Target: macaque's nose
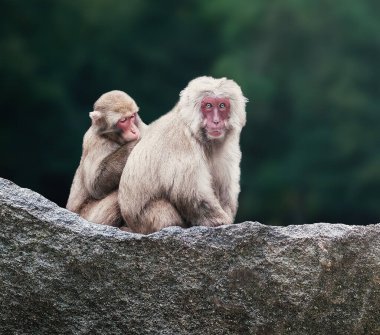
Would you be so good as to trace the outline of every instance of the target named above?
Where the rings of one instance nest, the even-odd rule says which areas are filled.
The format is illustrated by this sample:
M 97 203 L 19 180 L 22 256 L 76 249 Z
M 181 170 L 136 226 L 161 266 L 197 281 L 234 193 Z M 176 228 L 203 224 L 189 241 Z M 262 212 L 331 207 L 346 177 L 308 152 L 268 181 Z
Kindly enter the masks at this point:
M 215 110 L 213 116 L 213 122 L 215 125 L 219 124 L 220 120 L 217 110 Z

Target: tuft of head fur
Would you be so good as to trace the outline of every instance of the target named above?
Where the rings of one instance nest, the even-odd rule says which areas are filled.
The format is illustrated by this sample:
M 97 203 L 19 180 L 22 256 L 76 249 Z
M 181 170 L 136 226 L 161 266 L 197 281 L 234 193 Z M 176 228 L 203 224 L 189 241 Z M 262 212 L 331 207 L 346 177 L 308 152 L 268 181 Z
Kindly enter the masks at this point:
M 180 98 L 177 109 L 187 125 L 191 128 L 192 132 L 195 133 L 200 129 L 200 125 L 202 122 L 202 116 L 200 112 L 201 103 L 202 99 L 206 96 L 225 97 L 230 99 L 231 109 L 231 113 L 228 122 L 229 127 L 233 129 L 240 129 L 246 124 L 246 116 L 245 107 L 248 99 L 244 97 L 239 85 L 234 81 L 223 77 L 218 79 L 208 76 L 203 76 L 191 80 L 185 89 L 180 92 Z

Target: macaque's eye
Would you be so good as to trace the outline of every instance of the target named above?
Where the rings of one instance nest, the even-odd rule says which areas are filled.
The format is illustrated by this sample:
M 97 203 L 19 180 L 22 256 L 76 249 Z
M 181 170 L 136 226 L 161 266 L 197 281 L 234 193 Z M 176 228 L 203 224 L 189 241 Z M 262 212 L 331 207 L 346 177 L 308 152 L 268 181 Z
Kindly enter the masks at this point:
M 220 103 L 219 107 L 223 109 L 224 108 L 226 107 L 225 103 Z
M 136 117 L 136 113 L 135 113 L 131 116 L 130 117 L 131 121 L 132 120 Z
M 118 121 L 121 123 L 125 123 L 126 122 L 128 118 L 124 118 L 126 117 L 122 118 Z
M 212 108 L 212 104 L 210 103 L 206 103 L 205 107 L 208 108 Z

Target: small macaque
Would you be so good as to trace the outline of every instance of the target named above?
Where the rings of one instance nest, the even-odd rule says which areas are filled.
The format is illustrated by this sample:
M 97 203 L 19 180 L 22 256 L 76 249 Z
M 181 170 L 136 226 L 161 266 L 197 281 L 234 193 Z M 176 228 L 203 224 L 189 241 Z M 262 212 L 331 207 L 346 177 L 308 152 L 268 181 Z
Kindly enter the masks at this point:
M 237 211 L 240 188 L 240 168 L 241 154 L 239 142 L 241 131 L 246 122 L 245 104 L 247 100 L 243 95 L 239 86 L 234 81 L 224 78 L 200 77 L 195 79 L 181 92 L 179 101 L 174 109 L 151 124 L 129 156 L 121 177 L 119 188 L 119 202 L 122 216 L 132 231 L 147 234 L 169 226 L 177 226 L 186 227 L 200 225 L 212 227 L 233 223 Z
M 105 93 L 95 102 L 93 111 L 89 113 L 92 123 L 90 127 L 84 136 L 82 155 L 79 166 L 75 174 L 66 208 L 78 214 L 89 221 L 96 223 L 120 227 L 123 223 L 118 202 L 118 187 L 120 179 L 126 160 L 147 126 L 142 122 L 137 113 L 139 109 L 134 100 L 124 92 L 115 90 Z

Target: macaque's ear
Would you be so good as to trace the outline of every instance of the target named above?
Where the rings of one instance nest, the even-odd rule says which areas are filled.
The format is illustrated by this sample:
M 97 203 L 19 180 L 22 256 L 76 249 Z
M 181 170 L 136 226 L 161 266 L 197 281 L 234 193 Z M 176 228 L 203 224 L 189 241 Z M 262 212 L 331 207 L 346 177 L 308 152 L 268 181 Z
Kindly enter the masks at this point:
M 96 124 L 98 120 L 99 120 L 103 117 L 102 116 L 101 112 L 97 111 L 93 111 L 89 113 L 90 118 L 91 118 L 93 124 Z

